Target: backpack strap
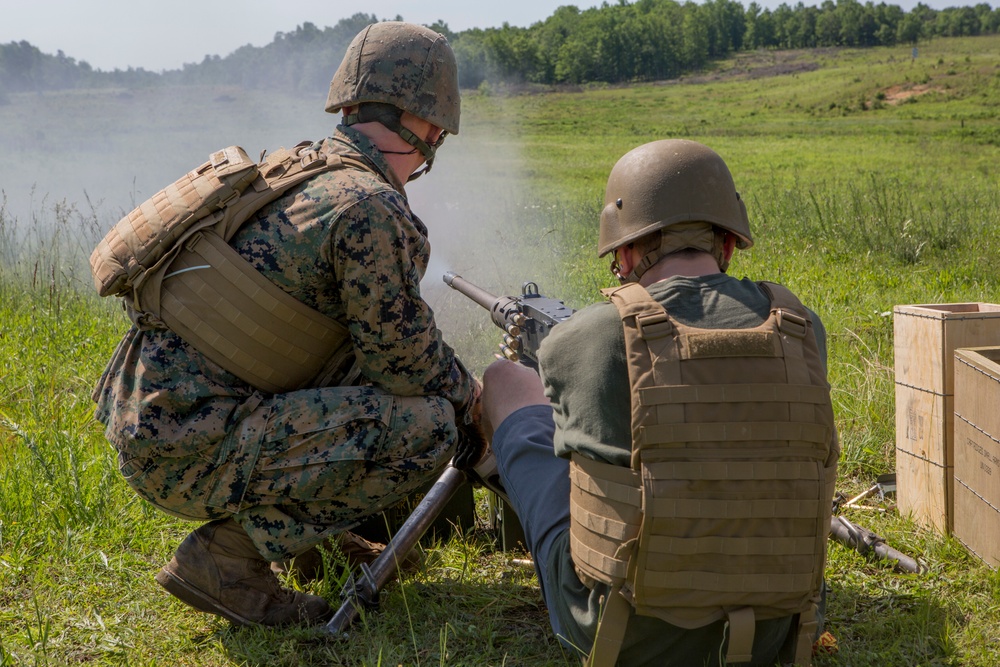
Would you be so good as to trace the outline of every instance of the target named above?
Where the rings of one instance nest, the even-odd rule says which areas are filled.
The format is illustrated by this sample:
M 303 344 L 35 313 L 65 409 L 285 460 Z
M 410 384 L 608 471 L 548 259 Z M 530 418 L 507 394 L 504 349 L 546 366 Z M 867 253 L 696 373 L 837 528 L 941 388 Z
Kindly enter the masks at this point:
M 619 287 L 602 290 L 603 294 L 617 307 L 624 327 L 625 344 L 630 379 L 632 414 L 632 470 L 639 470 L 639 454 L 645 443 L 646 437 L 645 425 L 651 421 L 654 410 L 658 418 L 664 421 L 683 421 L 683 405 L 658 406 L 651 408 L 641 400 L 640 392 L 646 387 L 681 385 L 681 372 L 675 335 L 677 327 L 662 305 L 650 296 L 647 290 L 638 283 L 628 283 Z
M 638 511 L 632 523 L 626 521 L 624 525 L 625 538 L 635 534 L 641 523 L 641 482 L 637 477 L 639 444 L 643 437 L 642 425 L 646 423 L 643 406 L 637 394 L 640 387 L 655 384 L 679 383 L 680 371 L 673 336 L 674 326 L 662 305 L 651 298 L 646 290 L 635 282 L 601 291 L 616 306 L 624 326 L 626 351 L 630 378 L 632 414 L 632 470 L 591 462 L 575 454 L 572 462 L 588 473 L 591 480 L 607 483 L 624 476 L 619 485 L 632 491 L 616 499 L 624 506 L 634 505 Z M 611 577 L 605 571 L 586 569 L 597 576 L 599 581 L 614 581 L 604 603 L 591 651 L 585 663 L 586 667 L 614 667 L 618 660 L 631 610 L 633 605 L 619 577 L 627 580 L 634 572 L 635 538 L 626 539 L 613 561 L 618 577 Z M 581 484 L 574 480 L 571 501 L 585 495 L 577 489 Z M 578 529 L 577 534 L 587 541 L 591 533 Z M 659 363 L 652 363 L 655 355 Z M 598 472 L 609 476 L 606 480 Z
M 799 614 L 797 624 L 793 623 L 790 633 L 796 633 L 794 665 L 808 667 L 812 664 L 812 651 L 818 629 L 817 612 L 817 605 L 813 603 L 804 611 Z

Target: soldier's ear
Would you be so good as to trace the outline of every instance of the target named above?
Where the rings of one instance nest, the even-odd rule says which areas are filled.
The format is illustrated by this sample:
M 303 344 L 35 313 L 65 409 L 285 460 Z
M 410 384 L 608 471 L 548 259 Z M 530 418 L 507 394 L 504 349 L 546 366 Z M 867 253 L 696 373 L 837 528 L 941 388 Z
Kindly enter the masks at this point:
M 723 252 L 726 264 L 729 263 L 734 253 L 737 241 L 737 238 L 734 234 L 727 232 L 724 239 L 723 246 Z

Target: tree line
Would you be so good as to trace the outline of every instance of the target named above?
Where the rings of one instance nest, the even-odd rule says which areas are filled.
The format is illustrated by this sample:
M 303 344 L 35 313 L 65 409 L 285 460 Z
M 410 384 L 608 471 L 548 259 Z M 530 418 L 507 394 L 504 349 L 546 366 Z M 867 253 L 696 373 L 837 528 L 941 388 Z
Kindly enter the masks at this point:
M 853 0 L 825 0 L 818 6 L 780 4 L 775 10 L 764 9 L 755 1 L 745 7 L 732 0 L 706 0 L 701 3 L 666 0 L 620 1 L 616 4 L 605 3 L 600 7 L 582 11 L 573 6 L 561 6 L 546 20 L 524 29 L 512 26 L 450 34 L 458 56 L 463 87 L 474 87 L 485 81 L 529 82 L 547 84 L 601 82 L 611 83 L 672 78 L 702 67 L 710 61 L 744 50 L 828 47 L 864 47 L 914 44 L 923 39 L 941 36 L 970 36 L 1000 33 L 1000 8 L 992 10 L 989 4 L 935 10 L 921 3 L 906 13 L 899 6 Z
M 620 0 L 584 10 L 572 5 L 559 7 L 551 16 L 528 27 L 504 26 L 453 32 L 441 21 L 429 26 L 446 35 L 456 51 L 462 87 L 471 88 L 490 83 L 579 84 L 591 82 L 615 83 L 673 78 L 698 69 L 713 60 L 746 50 L 827 47 L 864 47 L 915 44 L 931 37 L 997 34 L 1000 30 L 1000 10 L 985 4 L 936 10 L 921 3 L 907 13 L 897 5 L 849 0 L 825 0 L 818 6 L 780 4 L 776 9 L 764 9 L 754 0 L 746 7 L 733 0 L 706 0 L 702 3 L 667 0 Z M 176 70 L 157 73 L 138 68 L 106 72 L 67 56 L 61 51 L 53 56 L 24 41 L 0 45 L 0 104 L 8 93 L 80 88 L 210 84 L 311 92 L 324 89 L 353 36 L 366 25 L 377 21 L 377 16 L 358 13 L 322 29 L 308 22 L 287 33 L 278 32 L 272 42 L 264 47 L 245 46 L 224 57 L 214 55 Z

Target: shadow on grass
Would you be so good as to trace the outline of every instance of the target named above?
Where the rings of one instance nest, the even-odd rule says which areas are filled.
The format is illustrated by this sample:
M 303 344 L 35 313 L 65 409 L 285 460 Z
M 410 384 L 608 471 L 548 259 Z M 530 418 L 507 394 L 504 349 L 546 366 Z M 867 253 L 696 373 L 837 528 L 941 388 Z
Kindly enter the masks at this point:
M 402 585 L 393 584 L 383 593 L 379 610 L 363 614 L 342 638 L 324 632 L 323 627 L 274 629 L 256 628 L 226 628 L 215 637 L 234 664 L 258 667 L 313 665 L 342 665 L 352 667 L 366 667 L 406 665 L 579 665 L 578 661 L 561 647 L 552 634 L 537 586 L 512 580 L 524 577 L 516 573 L 510 577 L 487 583 L 458 578 L 429 581 L 411 580 Z
M 836 637 L 839 650 L 836 654 L 820 656 L 815 663 L 818 667 L 848 665 L 855 667 L 884 667 L 888 665 L 962 665 L 952 640 L 957 627 L 965 624 L 963 615 L 946 600 L 937 598 L 921 587 L 917 575 L 899 575 L 896 586 L 887 585 L 885 578 L 870 578 L 859 572 L 846 572 L 843 577 L 828 580 L 826 629 Z

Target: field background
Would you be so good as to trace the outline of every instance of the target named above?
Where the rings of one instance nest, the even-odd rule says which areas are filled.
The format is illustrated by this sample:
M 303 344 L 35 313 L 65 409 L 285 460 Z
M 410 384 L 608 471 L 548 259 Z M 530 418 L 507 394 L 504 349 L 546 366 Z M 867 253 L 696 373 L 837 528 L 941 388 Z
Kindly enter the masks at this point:
M 1000 37 L 940 39 L 911 47 L 751 52 L 681 80 L 629 86 L 513 90 L 486 86 L 465 95 L 461 135 L 449 138 L 432 173 L 409 189 L 414 208 L 429 226 L 434 255 L 424 286 L 449 340 L 478 372 L 490 361 L 497 336 L 483 313 L 443 286 L 439 275 L 450 269 L 497 293 L 515 293 L 527 279 L 576 308 L 594 300 L 598 288 L 612 284 L 606 263 L 595 258 L 598 213 L 608 172 L 618 157 L 639 144 L 667 137 L 695 138 L 726 158 L 748 206 L 757 245 L 735 257 L 730 273 L 786 283 L 823 318 L 829 337 L 829 367 L 842 446 L 840 490 L 850 496 L 894 468 L 892 309 L 895 304 L 1000 300 Z M 533 574 L 494 549 L 490 534 L 478 529 L 428 548 L 426 568 L 387 589 L 380 614 L 370 616 L 342 641 L 307 630 L 233 629 L 207 615 L 191 613 L 160 590 L 151 579 L 192 525 L 166 517 L 135 499 L 117 474 L 112 454 L 91 414 L 90 391 L 127 323 L 118 307 L 93 296 L 86 259 L 94 243 L 122 214 L 224 145 L 241 144 L 251 153 L 328 133 L 335 119 L 321 113 L 323 90 L 310 100 L 229 88 L 14 94 L 0 110 L 0 187 L 5 199 L 0 214 L 0 665 L 577 665 L 551 638 Z M 1000 578 L 953 541 L 921 529 L 892 509 L 892 496 L 878 508 L 849 515 L 929 566 L 926 576 L 899 575 L 835 544 L 830 546 L 828 627 L 839 640 L 839 653 L 818 658 L 818 665 L 961 665 L 991 667 L 1000 663 Z M 310 588 L 335 602 L 341 581 L 330 578 Z

